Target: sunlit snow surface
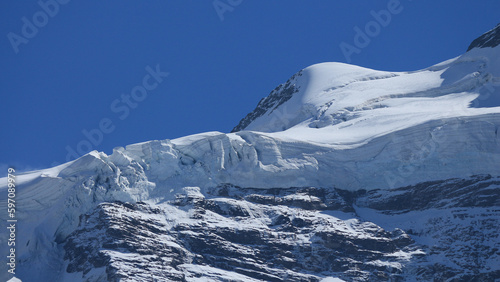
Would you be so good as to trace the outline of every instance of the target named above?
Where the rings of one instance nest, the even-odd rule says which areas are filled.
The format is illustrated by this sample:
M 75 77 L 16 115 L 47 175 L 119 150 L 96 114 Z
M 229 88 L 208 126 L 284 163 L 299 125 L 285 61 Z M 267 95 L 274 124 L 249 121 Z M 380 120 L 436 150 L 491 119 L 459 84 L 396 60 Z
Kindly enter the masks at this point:
M 382 135 L 437 119 L 481 115 L 499 112 L 500 102 L 498 86 L 500 86 L 500 56 L 498 48 L 475 49 L 464 55 L 423 70 L 412 72 L 383 72 L 340 63 L 325 63 L 314 65 L 303 70 L 302 75 L 296 83 L 299 89 L 292 98 L 278 108 L 267 113 L 250 124 L 246 129 L 263 132 L 275 132 L 274 136 L 285 139 L 302 140 L 327 144 L 360 144 Z
M 383 72 L 340 63 L 323 63 L 306 68 L 294 82 L 299 91 L 289 100 L 254 120 L 244 131 L 232 133 L 209 132 L 171 140 L 153 141 L 130 145 L 125 148 L 116 148 L 111 155 L 92 152 L 75 161 L 54 168 L 17 175 L 16 204 L 18 224 L 16 250 L 24 268 L 30 266 L 29 274 L 41 273 L 39 278 L 46 281 L 59 277 L 64 270 L 60 263 L 63 251 L 58 244 L 76 228 L 81 214 L 90 212 L 98 203 L 108 201 L 163 203 L 189 187 L 211 188 L 227 183 L 238 187 L 261 188 L 316 187 L 350 190 L 390 189 L 426 181 L 458 178 L 481 174 L 500 175 L 500 87 L 500 47 L 474 49 L 464 55 L 420 71 L 406 72 Z M 242 278 L 237 274 L 207 266 L 188 265 L 186 269 L 193 273 L 206 273 L 207 277 L 224 276 Z M 7 222 L 7 179 L 3 177 L 0 181 L 0 211 L 0 220 Z M 0 248 L 1 254 L 7 254 L 7 232 L 1 232 Z M 339 281 L 334 278 L 326 278 L 322 281 Z M 4 264 L 0 278 L 6 273 Z

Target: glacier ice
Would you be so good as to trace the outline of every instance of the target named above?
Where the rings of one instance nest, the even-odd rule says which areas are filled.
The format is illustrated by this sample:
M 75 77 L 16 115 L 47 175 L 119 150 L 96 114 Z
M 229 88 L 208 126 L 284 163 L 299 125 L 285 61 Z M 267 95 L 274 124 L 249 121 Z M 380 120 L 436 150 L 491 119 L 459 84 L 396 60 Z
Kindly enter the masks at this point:
M 94 151 L 72 162 L 53 168 L 18 175 L 16 200 L 19 225 L 16 250 L 24 276 L 37 275 L 43 280 L 71 279 L 65 272 L 64 251 L 60 244 L 81 225 L 82 215 L 92 213 L 101 203 L 118 201 L 136 203 L 144 201 L 154 204 L 182 201 L 202 200 L 210 189 L 225 186 L 261 189 L 300 187 L 316 187 L 331 189 L 381 191 L 418 184 L 422 182 L 485 175 L 500 176 L 500 89 L 500 46 L 492 48 L 474 48 L 463 55 L 425 69 L 411 72 L 385 72 L 339 63 L 323 63 L 306 68 L 279 87 L 236 127 L 233 133 L 208 132 L 170 140 L 157 140 L 116 148 L 111 155 Z M 206 266 L 187 264 L 181 267 L 191 278 L 203 273 L 208 276 L 226 275 L 241 279 L 240 274 Z M 7 179 L 3 177 L 0 181 L 0 209 L 7 210 Z M 283 203 L 298 202 L 303 196 L 319 206 L 320 200 L 300 193 L 282 198 Z M 6 253 L 6 234 L 0 233 L 0 252 Z M 215 200 L 221 209 L 231 209 L 231 202 Z M 177 209 L 172 209 L 180 221 L 189 216 Z M 100 277 L 102 271 L 97 269 L 88 277 Z M 242 213 L 258 212 L 247 206 Z M 7 213 L 1 213 L 0 218 L 5 221 Z M 352 226 L 359 226 L 359 222 L 353 222 Z

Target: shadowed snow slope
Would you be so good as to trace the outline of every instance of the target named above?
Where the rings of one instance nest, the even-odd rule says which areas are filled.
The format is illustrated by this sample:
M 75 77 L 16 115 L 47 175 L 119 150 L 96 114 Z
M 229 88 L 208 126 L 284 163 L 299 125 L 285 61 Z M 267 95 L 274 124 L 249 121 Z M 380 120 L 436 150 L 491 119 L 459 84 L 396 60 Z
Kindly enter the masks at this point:
M 152 141 L 116 148 L 110 156 L 94 151 L 75 161 L 50 169 L 17 175 L 16 213 L 17 225 L 16 250 L 17 272 L 24 279 L 35 277 L 40 281 L 112 280 L 117 281 L 157 279 L 193 281 L 198 277 L 228 281 L 286 280 L 305 281 L 331 280 L 338 276 L 348 279 L 387 279 L 395 273 L 404 278 L 405 267 L 427 279 L 455 277 L 464 273 L 454 254 L 435 255 L 421 260 L 425 250 L 440 251 L 425 245 L 440 231 L 432 230 L 434 220 L 445 226 L 455 215 L 455 210 L 443 218 L 435 219 L 432 209 L 448 208 L 425 197 L 428 191 L 444 204 L 452 201 L 439 190 L 465 186 L 471 192 L 454 198 L 498 195 L 500 152 L 500 46 L 491 46 L 498 31 L 485 37 L 488 44 L 479 43 L 464 55 L 419 71 L 405 72 L 378 71 L 340 63 L 322 63 L 303 69 L 273 91 L 229 133 L 208 132 L 172 140 Z M 498 245 L 498 212 L 490 211 L 500 203 L 478 199 L 476 203 L 485 203 L 476 213 L 488 235 L 488 250 L 494 253 Z M 410 214 L 416 218 L 423 216 L 429 220 L 418 228 L 405 225 L 403 213 L 410 212 L 397 205 L 401 193 L 419 196 L 419 201 L 407 205 L 426 208 Z M 475 269 L 484 269 L 480 277 L 494 277 L 500 270 L 494 264 L 495 255 L 478 255 L 485 263 L 476 262 Z M 7 178 L 0 180 L 0 210 L 7 211 Z M 0 254 L 8 254 L 8 234 L 2 231 L 0 239 Z M 393 216 L 406 228 L 404 233 L 388 223 Z M 265 264 L 274 256 L 267 249 L 282 250 L 274 263 Z M 4 263 L 0 268 L 0 279 L 9 278 Z M 448 272 L 436 277 L 434 267 L 441 267 Z M 144 271 L 150 265 L 157 270 L 154 275 Z M 448 265 L 437 264 L 443 258 L 450 259 Z M 325 209 L 351 213 L 323 213 Z M 468 233 L 462 219 L 460 233 Z M 6 223 L 8 213 L 2 212 L 0 218 Z M 452 206 L 459 215 L 463 214 L 458 205 Z M 256 251 L 252 249 L 256 241 L 262 249 Z M 360 214 L 375 223 L 363 222 Z M 411 230 L 421 232 L 410 239 Z M 202 241 L 198 236 L 214 233 Z M 473 268 L 466 275 L 478 275 Z M 451 241 L 456 235 L 445 233 Z M 288 239 L 280 243 L 280 235 Z M 340 252 L 332 258 L 331 251 Z

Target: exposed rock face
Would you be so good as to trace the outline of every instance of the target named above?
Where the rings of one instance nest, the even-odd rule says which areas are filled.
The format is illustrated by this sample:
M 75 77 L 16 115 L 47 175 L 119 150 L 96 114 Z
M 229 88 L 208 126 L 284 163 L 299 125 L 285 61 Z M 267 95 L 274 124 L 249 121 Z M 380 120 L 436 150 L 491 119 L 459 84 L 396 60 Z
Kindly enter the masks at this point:
M 184 275 L 174 267 L 187 262 L 192 255 L 176 243 L 176 239 L 171 236 L 167 224 L 161 215 L 164 211 L 157 208 L 152 208 L 142 203 L 131 204 L 116 202 L 114 203 L 101 203 L 93 213 L 81 216 L 79 228 L 64 242 L 65 258 L 70 261 L 65 271 L 70 273 L 81 272 L 88 281 L 147 281 L 153 279 L 181 280 Z M 94 271 L 101 268 L 106 271 L 98 272 Z
M 257 118 L 267 113 L 271 113 L 275 109 L 287 101 L 292 97 L 294 93 L 298 92 L 299 88 L 295 85 L 296 79 L 302 75 L 302 71 L 295 74 L 285 83 L 278 86 L 266 97 L 260 100 L 256 108 L 241 120 L 238 125 L 233 128 L 231 132 L 235 132 L 243 130 L 253 121 Z
M 323 63 L 306 68 L 278 87 L 235 127 L 235 133 L 208 132 L 170 140 L 157 140 L 116 148 L 110 156 L 94 151 L 73 162 L 49 169 L 19 175 L 16 184 L 16 244 L 17 276 L 23 280 L 66 281 L 320 281 L 324 278 L 336 277 L 351 281 L 491 281 L 500 278 L 500 149 L 500 109 L 495 101 L 485 98 L 499 94 L 497 90 L 500 74 L 500 47 L 484 48 L 498 45 L 498 26 L 471 45 L 474 50 L 452 60 L 415 72 L 384 72 L 338 63 Z M 2 178 L 0 184 L 0 210 L 8 210 L 7 178 Z M 0 252 L 8 253 L 8 233 L 0 233 Z M 11 278 L 4 263 L 0 268 L 0 281 Z M 479 100 L 481 107 L 470 108 L 471 102 Z M 0 213 L 0 219 L 7 221 L 7 213 Z
M 467 51 L 469 51 L 474 48 L 496 47 L 496 46 L 500 45 L 500 25 L 499 23 L 496 27 L 480 36 L 471 43 L 468 48 Z
M 484 176 L 475 176 L 468 179 L 454 179 L 429 182 L 425 182 L 418 185 L 395 189 L 388 193 L 382 190 L 375 190 L 367 192 L 364 196 L 358 199 L 358 204 L 381 211 L 406 212 L 423 210 L 432 208 L 485 207 L 500 206 L 500 197 L 496 188 L 492 189 L 490 188 L 500 186 L 500 179 L 486 175 Z
M 351 281 L 405 281 L 410 277 L 423 280 L 485 281 L 500 278 L 500 267 L 496 264 L 500 258 L 500 179 L 489 176 L 477 176 L 467 179 L 454 179 L 389 190 L 361 191 L 357 192 L 317 188 L 261 189 L 243 188 L 226 185 L 202 192 L 197 187 L 189 187 L 169 203 L 155 204 L 138 203 L 134 204 L 118 202 L 100 204 L 95 211 L 82 217 L 78 228 L 64 242 L 68 273 L 81 273 L 83 278 L 92 281 L 103 279 L 111 281 L 152 281 L 156 280 L 183 281 L 194 281 L 197 276 L 218 281 L 318 281 L 327 276 L 339 277 Z
M 393 226 L 398 226 L 404 230 L 421 246 L 426 255 L 420 260 L 416 260 L 409 264 L 408 269 L 412 268 L 421 280 L 438 280 L 457 279 L 453 281 L 493 281 L 500 278 L 500 267 L 495 266 L 500 259 L 500 177 L 492 177 L 488 175 L 481 175 L 465 179 L 452 179 L 444 181 L 427 182 L 412 186 L 392 190 L 388 193 L 380 190 L 368 192 L 355 200 L 358 206 L 376 210 L 379 215 L 376 219 L 388 222 Z M 367 221 L 376 217 L 367 216 Z M 367 213 L 360 212 L 361 217 Z

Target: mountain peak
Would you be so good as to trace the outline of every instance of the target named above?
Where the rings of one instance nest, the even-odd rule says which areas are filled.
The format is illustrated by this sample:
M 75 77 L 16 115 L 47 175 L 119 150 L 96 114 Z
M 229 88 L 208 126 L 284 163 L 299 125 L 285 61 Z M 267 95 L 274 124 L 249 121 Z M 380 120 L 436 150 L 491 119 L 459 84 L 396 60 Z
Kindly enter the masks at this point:
M 496 27 L 485 33 L 479 37 L 474 40 L 470 45 L 467 50 L 468 51 L 472 50 L 474 48 L 497 47 L 496 46 L 500 45 L 500 22 Z
M 477 115 L 477 111 L 470 108 L 485 108 L 498 107 L 500 103 L 496 87 L 500 73 L 498 56 L 500 41 L 500 23 L 497 26 L 476 39 L 470 44 L 468 51 L 475 49 L 474 51 L 425 69 L 407 72 L 392 72 L 375 70 L 337 62 L 329 62 L 312 65 L 298 72 L 287 81 L 274 89 L 269 96 L 260 100 L 256 108 L 245 117 L 231 132 L 252 131 L 281 134 L 286 131 L 288 136 L 314 136 L 314 141 L 318 141 L 320 133 L 325 132 L 323 141 L 329 144 L 367 140 L 371 136 L 383 134 L 433 120 L 465 115 Z M 489 112 L 498 110 L 485 110 Z
M 235 132 L 243 130 L 247 130 L 265 132 L 276 132 L 286 130 L 303 122 L 312 118 L 314 120 L 323 117 L 325 110 L 331 107 L 334 101 L 339 102 L 340 97 L 335 98 L 331 96 L 331 92 L 337 89 L 343 88 L 355 82 L 365 81 L 388 78 L 397 76 L 397 74 L 390 72 L 378 71 L 349 64 L 334 62 L 326 62 L 310 66 L 300 71 L 294 75 L 286 82 L 281 84 L 272 91 L 268 97 L 261 99 L 256 108 L 245 117 L 240 122 L 231 132 Z M 338 106 L 343 103 L 337 103 Z
M 0 221 L 15 221 L 0 237 L 0 253 L 6 254 L 10 263 L 0 265 L 0 281 L 7 281 L 13 268 L 22 280 L 57 281 L 264 281 L 341 281 L 337 277 L 350 281 L 449 281 L 497 281 L 500 276 L 498 227 L 500 223 L 500 99 L 500 47 L 476 48 L 495 45 L 498 27 L 466 54 L 422 70 L 407 72 L 379 71 L 342 63 L 322 63 L 307 67 L 273 90 L 230 134 L 207 132 L 170 140 L 155 140 L 116 148 L 111 155 L 94 151 L 74 161 L 53 168 L 0 178 L 0 211 Z

